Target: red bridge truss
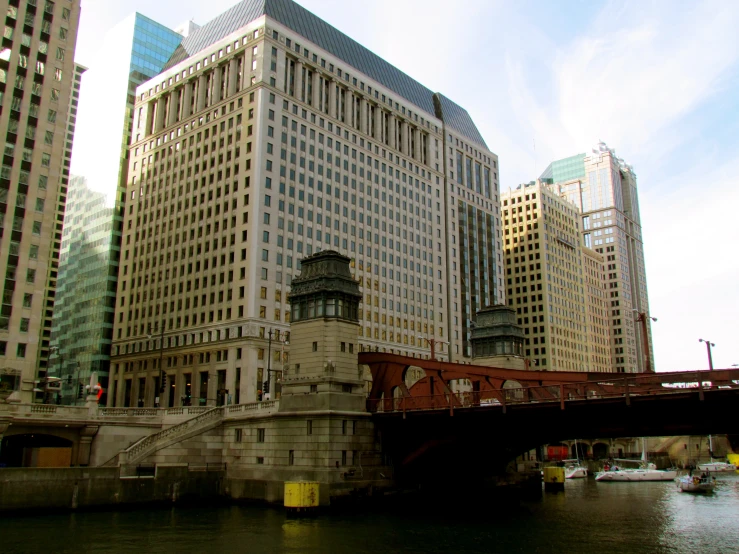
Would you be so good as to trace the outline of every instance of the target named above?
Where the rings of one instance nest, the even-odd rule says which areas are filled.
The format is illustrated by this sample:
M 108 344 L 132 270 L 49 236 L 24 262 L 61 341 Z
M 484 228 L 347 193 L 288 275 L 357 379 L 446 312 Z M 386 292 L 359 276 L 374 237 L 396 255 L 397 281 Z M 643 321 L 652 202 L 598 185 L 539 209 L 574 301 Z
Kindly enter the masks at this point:
M 373 380 L 367 406 L 371 412 L 387 412 L 449 409 L 452 414 L 455 409 L 488 405 L 500 405 L 505 412 L 506 406 L 545 402 L 559 402 L 563 410 L 567 401 L 624 397 L 628 405 L 631 396 L 665 394 L 683 392 L 687 389 L 697 389 L 702 400 L 704 390 L 733 389 L 739 390 L 739 369 L 639 374 L 627 374 L 551 371 L 528 371 L 497 368 L 420 359 L 385 353 L 365 352 L 359 354 L 359 363 L 369 366 Z M 468 392 L 454 392 L 451 386 L 453 381 L 467 381 L 472 389 Z

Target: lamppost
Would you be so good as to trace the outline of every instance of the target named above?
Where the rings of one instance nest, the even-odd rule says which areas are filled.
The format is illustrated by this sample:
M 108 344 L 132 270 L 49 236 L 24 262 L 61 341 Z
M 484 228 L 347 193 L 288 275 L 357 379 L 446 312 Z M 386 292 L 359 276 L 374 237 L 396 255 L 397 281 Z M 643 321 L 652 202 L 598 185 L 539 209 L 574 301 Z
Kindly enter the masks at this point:
M 161 323 L 160 341 L 159 350 L 159 373 L 160 371 L 159 380 L 160 385 L 158 391 L 154 390 L 155 398 L 155 407 L 159 407 L 157 404 L 161 405 L 161 398 L 159 402 L 156 402 L 157 394 L 162 395 L 166 392 L 166 379 L 164 374 L 162 361 L 163 359 L 163 339 L 165 327 L 165 320 L 162 320 Z M 153 339 L 153 334 L 148 334 L 149 341 Z
M 422 340 L 426 342 L 430 346 L 430 350 L 431 360 L 436 361 L 436 345 L 439 344 L 441 345 L 450 343 L 448 341 L 444 341 L 440 339 L 423 337 L 424 336 L 417 336 L 418 340 Z
M 263 384 L 263 399 L 265 395 L 270 395 L 269 398 L 271 401 L 271 378 L 270 373 L 281 373 L 283 370 L 271 370 L 271 351 L 272 337 L 275 332 L 271 327 L 268 332 L 268 342 L 267 373 L 267 377 Z M 289 345 L 288 340 L 275 339 L 283 345 Z
M 642 333 L 642 338 L 645 360 L 645 372 L 648 373 L 654 372 L 651 366 L 651 360 L 649 348 L 649 344 L 647 326 L 649 320 L 656 322 L 658 321 L 656 317 L 651 317 L 647 312 L 640 312 L 635 309 L 631 310 L 637 314 L 637 316 L 634 322 L 641 323 Z
M 715 343 L 710 342 L 710 340 L 705 340 L 701 338 L 699 342 L 704 343 L 706 344 L 709 366 L 709 370 L 713 370 L 712 353 L 711 348 L 715 347 Z

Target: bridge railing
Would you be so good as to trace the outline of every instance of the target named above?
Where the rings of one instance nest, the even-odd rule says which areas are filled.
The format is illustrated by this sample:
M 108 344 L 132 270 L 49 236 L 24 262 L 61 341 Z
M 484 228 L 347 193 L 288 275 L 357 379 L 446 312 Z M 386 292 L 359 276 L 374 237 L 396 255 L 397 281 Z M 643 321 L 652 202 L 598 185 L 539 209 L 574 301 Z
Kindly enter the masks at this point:
M 505 410 L 507 406 L 547 402 L 559 402 L 563 408 L 566 402 L 598 399 L 623 398 L 628 404 L 633 396 L 681 394 L 688 392 L 697 391 L 702 399 L 705 392 L 722 389 L 739 389 L 739 370 L 709 371 L 654 374 L 630 374 L 593 381 L 573 382 L 526 387 L 504 388 L 489 388 L 484 390 L 430 395 L 415 395 L 392 398 L 368 399 L 368 408 L 369 412 L 409 412 L 425 410 L 457 409 L 501 406 Z

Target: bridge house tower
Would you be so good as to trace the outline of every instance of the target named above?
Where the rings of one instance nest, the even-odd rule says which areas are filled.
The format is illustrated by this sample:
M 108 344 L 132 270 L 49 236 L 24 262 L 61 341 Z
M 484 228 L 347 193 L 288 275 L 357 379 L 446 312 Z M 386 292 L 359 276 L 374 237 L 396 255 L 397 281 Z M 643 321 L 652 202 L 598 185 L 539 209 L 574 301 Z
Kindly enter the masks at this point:
M 478 311 L 474 328 L 471 334 L 473 361 L 475 365 L 513 369 L 528 369 L 528 365 L 524 357 L 524 333 L 522 328 L 517 322 L 516 310 L 505 305 L 493 305 Z

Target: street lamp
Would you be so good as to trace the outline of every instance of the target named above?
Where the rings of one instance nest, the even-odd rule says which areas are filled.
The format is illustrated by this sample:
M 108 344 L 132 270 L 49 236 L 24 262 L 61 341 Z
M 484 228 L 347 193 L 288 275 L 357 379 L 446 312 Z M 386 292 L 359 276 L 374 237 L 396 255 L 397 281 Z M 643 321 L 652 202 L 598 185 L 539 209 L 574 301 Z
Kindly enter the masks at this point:
M 651 317 L 647 312 L 640 312 L 635 309 L 631 310 L 637 314 L 637 316 L 634 322 L 641 323 L 643 347 L 645 358 L 645 372 L 648 373 L 654 372 L 651 366 L 651 360 L 649 348 L 647 325 L 649 320 L 656 322 L 658 321 L 656 317 Z
M 271 373 L 281 373 L 283 370 L 271 370 L 271 348 L 273 332 L 279 336 L 279 331 L 275 332 L 271 327 L 268 332 L 268 340 L 267 373 L 267 377 L 263 384 L 263 395 L 270 395 L 268 399 L 272 399 L 270 390 L 271 384 Z M 276 338 L 282 345 L 289 345 L 289 341 Z
M 710 340 L 705 340 L 701 338 L 698 342 L 705 343 L 706 345 L 709 364 L 709 370 L 713 370 L 712 353 L 710 348 L 715 347 L 715 343 L 710 342 Z
M 424 340 L 430 346 L 431 360 L 436 360 L 436 354 L 435 356 L 436 348 L 437 344 L 443 345 L 444 344 L 449 344 L 449 342 L 434 338 L 429 338 L 421 336 L 417 336 L 418 340 Z
M 165 320 L 162 320 L 161 325 L 160 339 L 159 354 L 159 370 L 160 372 L 159 381 L 160 384 L 159 391 L 154 391 L 155 399 L 157 394 L 163 395 L 165 393 L 166 385 L 166 380 L 164 376 L 163 366 L 162 362 L 163 358 L 163 340 L 165 325 Z M 150 341 L 153 339 L 153 335 L 148 334 L 148 338 Z M 155 401 L 155 407 L 160 407 L 157 406 Z M 161 398 L 159 404 L 161 406 Z

